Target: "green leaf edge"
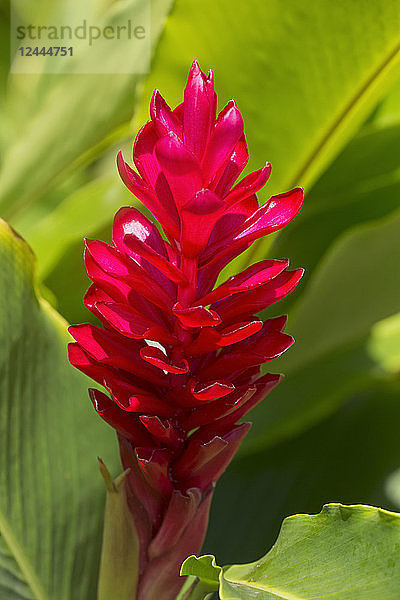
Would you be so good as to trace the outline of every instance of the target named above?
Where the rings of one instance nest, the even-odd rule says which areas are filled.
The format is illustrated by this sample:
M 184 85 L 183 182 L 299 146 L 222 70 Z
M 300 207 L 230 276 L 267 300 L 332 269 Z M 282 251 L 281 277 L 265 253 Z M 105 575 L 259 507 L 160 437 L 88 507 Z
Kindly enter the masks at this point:
M 398 73 L 400 58 L 400 44 L 397 39 L 395 44 L 384 56 L 382 61 L 376 66 L 374 70 L 360 86 L 356 89 L 346 105 L 339 111 L 334 120 L 321 139 L 316 142 L 315 146 L 299 168 L 289 184 L 289 188 L 298 185 L 300 181 L 305 186 L 312 185 L 323 168 L 324 163 L 331 162 L 333 156 L 337 154 L 341 146 L 340 137 L 343 131 L 352 126 L 352 119 L 355 114 L 355 121 L 359 112 L 363 117 L 369 109 L 390 87 Z
M 242 570 L 249 571 L 253 565 L 258 566 L 261 560 L 265 560 L 279 542 L 283 527 L 287 524 L 293 521 L 315 520 L 340 514 L 341 519 L 345 521 L 355 514 L 359 516 L 363 514 L 367 516 L 377 515 L 382 519 L 388 521 L 397 526 L 400 534 L 400 513 L 398 513 L 381 508 L 362 504 L 347 505 L 332 502 L 324 505 L 319 513 L 313 514 L 301 513 L 289 516 L 284 519 L 277 539 L 275 543 L 262 558 L 250 563 L 241 565 L 229 565 L 224 567 L 220 567 L 216 564 L 214 555 L 205 555 L 198 557 L 193 555 L 188 557 L 182 565 L 180 575 L 191 575 L 197 577 L 199 581 L 208 585 L 210 589 L 210 592 L 220 590 L 224 581 L 234 584 L 246 583 L 249 587 L 253 587 L 248 582 L 240 579 L 240 573 Z M 211 570 L 214 576 L 208 577 Z M 219 585 L 216 587 L 217 577 Z M 204 574 L 204 567 L 206 571 L 206 577 Z M 226 596 L 224 600 L 229 600 Z
M 204 555 L 200 557 L 196 557 L 195 555 L 190 555 L 183 563 L 180 571 L 180 575 L 185 576 L 196 576 L 201 582 L 206 584 L 210 587 L 210 591 L 216 591 L 219 587 L 220 575 L 222 571 L 222 568 L 216 564 L 215 556 L 211 555 Z
M 35 572 L 33 567 L 13 533 L 4 514 L 0 508 L 0 534 L 3 538 L 16 562 L 25 576 L 27 585 L 37 600 L 50 600 Z M 0 230 L 4 230 L 5 238 L 10 240 L 14 244 L 21 247 L 29 263 L 29 274 L 32 290 L 35 298 L 44 310 L 48 311 L 48 316 L 60 327 L 64 323 L 64 319 L 53 310 L 48 303 L 39 296 L 37 283 L 35 255 L 29 245 L 4 219 L 0 218 Z

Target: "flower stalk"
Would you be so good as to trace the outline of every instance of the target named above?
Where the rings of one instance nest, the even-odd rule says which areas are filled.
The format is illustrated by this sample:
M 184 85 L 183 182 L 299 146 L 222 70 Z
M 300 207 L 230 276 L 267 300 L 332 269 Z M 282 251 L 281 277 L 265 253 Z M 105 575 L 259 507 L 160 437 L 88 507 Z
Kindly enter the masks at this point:
M 69 346 L 70 362 L 105 388 L 107 393 L 91 388 L 90 396 L 97 413 L 117 431 L 123 469 L 130 469 L 126 477 L 126 499 L 139 542 L 138 575 L 136 594 L 138 600 L 173 600 L 182 585 L 178 567 L 188 555 L 199 552 L 204 539 L 214 486 L 232 459 L 251 425 L 239 421 L 278 384 L 282 376 L 269 373 L 261 375 L 261 366 L 284 353 L 294 341 L 284 331 L 286 317 L 263 320 L 256 314 L 293 291 L 304 272 L 300 269 L 289 271 L 289 260 L 262 260 L 216 286 L 217 278 L 226 265 L 259 238 L 283 228 L 296 216 L 303 202 L 302 188 L 272 197 L 260 207 L 256 193 L 266 184 L 271 170 L 269 163 L 235 183 L 249 161 L 242 118 L 234 101 L 230 101 L 217 116 L 213 74 L 204 75 L 194 61 L 185 90 L 183 103 L 172 111 L 156 89 L 150 107 L 151 118 L 138 133 L 133 150 L 134 170 L 119 153 L 116 161 L 122 180 L 131 192 L 149 209 L 160 228 L 134 207 L 122 207 L 115 216 L 111 245 L 97 240 L 85 240 L 85 266 L 92 283 L 84 299 L 86 307 L 98 318 L 102 326 L 75 325 L 69 329 L 76 341 Z

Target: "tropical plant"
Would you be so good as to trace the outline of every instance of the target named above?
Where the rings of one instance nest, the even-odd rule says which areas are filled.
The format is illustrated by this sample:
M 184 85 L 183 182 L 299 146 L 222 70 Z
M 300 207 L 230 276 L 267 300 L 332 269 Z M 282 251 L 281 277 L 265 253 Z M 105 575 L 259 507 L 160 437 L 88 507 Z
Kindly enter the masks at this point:
M 187 559 L 181 573 L 189 576 L 184 593 L 193 599 L 218 590 L 221 598 L 311 598 L 325 595 L 342 600 L 382 600 L 398 598 L 400 567 L 398 556 L 400 492 L 398 436 L 399 411 L 400 321 L 399 104 L 400 5 L 396 0 L 312 1 L 263 2 L 152 0 L 151 38 L 153 57 L 149 74 L 86 75 L 68 73 L 25 75 L 8 72 L 8 5 L 1 3 L 2 52 L 0 70 L 1 135 L 0 208 L 1 311 L 0 393 L 0 597 L 9 600 L 90 600 L 96 597 L 104 507 L 104 486 L 98 472 L 96 455 L 117 475 L 121 470 L 111 429 L 94 416 L 86 395 L 91 380 L 71 368 L 66 359 L 67 321 L 77 323 L 92 319 L 81 300 L 89 284 L 82 266 L 82 238 L 87 237 L 108 241 L 114 213 L 123 206 L 140 206 L 116 176 L 114 159 L 120 147 L 126 156 L 133 136 L 147 119 L 148 98 L 157 87 L 172 106 L 181 103 L 181 87 L 193 58 L 215 71 L 222 106 L 233 96 L 244 118 L 246 137 L 251 153 L 247 174 L 269 160 L 274 167 L 260 202 L 300 185 L 307 190 L 302 212 L 284 229 L 257 242 L 223 269 L 221 282 L 260 261 L 290 258 L 292 268 L 306 267 L 305 275 L 295 292 L 261 314 L 263 322 L 285 312 L 289 315 L 287 329 L 297 341 L 288 353 L 274 361 L 274 373 L 285 373 L 285 380 L 248 415 L 254 425 L 216 489 L 204 551 L 217 556 Z M 34 13 L 28 3 L 14 0 L 14 8 L 26 23 L 43 18 L 49 3 L 37 0 Z M 120 481 L 113 483 L 102 466 L 108 485 L 107 514 L 121 510 Z M 113 19 L 126 10 L 138 15 L 147 0 L 131 0 L 113 5 Z M 137 58 L 124 46 L 110 61 L 130 60 L 133 72 Z M 72 1 L 56 0 L 60 13 L 74 9 Z M 133 591 L 121 585 L 114 598 Z M 108 10 L 108 1 L 92 3 Z M 121 532 L 131 526 L 123 520 Z

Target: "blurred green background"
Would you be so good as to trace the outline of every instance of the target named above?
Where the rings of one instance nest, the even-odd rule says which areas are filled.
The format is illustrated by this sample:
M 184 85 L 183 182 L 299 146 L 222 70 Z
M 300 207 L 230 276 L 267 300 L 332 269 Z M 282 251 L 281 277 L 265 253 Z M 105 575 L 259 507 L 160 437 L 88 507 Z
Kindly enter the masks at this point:
M 398 0 L 246 0 L 151 0 L 151 68 L 149 74 L 9 74 L 9 3 L 1 0 L 0 127 L 0 215 L 30 244 L 36 256 L 36 266 L 22 242 L 5 230 L 2 249 L 0 323 L 3 346 L 0 365 L 3 376 L 0 412 L 1 445 L 0 584 L 1 598 L 94 599 L 102 512 L 101 486 L 94 457 L 100 453 L 117 472 L 116 445 L 110 432 L 91 414 L 86 393 L 87 381 L 65 365 L 65 324 L 49 305 L 70 323 L 90 319 L 81 301 L 88 284 L 82 264 L 83 236 L 109 240 L 112 217 L 118 207 L 137 202 L 120 182 L 115 165 L 116 150 L 123 149 L 127 159 L 138 128 L 148 117 L 148 103 L 155 86 L 172 105 L 180 103 L 190 64 L 197 57 L 203 70 L 214 69 L 220 109 L 230 97 L 236 100 L 244 118 L 252 170 L 270 161 L 274 169 L 268 186 L 259 194 L 261 200 L 300 184 L 307 191 L 303 212 L 282 232 L 255 245 L 229 269 L 228 276 L 256 259 L 289 257 L 293 267 L 304 266 L 307 273 L 299 289 L 286 301 L 271 307 L 267 314 L 289 313 L 288 331 L 297 341 L 286 356 L 273 363 L 273 372 L 283 371 L 287 378 L 252 414 L 253 427 L 238 457 L 218 485 L 205 550 L 216 554 L 219 563 L 254 561 L 273 543 L 283 517 L 298 512 L 318 512 L 323 502 L 367 503 L 400 510 L 400 70 L 400 5 Z M 136 15 L 148 0 L 92 0 L 93 9 Z M 36 0 L 34 4 L 16 0 L 13 6 L 25 22 L 45 16 L 49 0 Z M 128 62 L 134 71 L 136 56 L 125 43 L 108 60 Z M 72 0 L 52 0 L 52 6 L 67 13 L 76 9 Z M 35 533 L 27 534 L 39 510 L 42 516 Z M 15 373 L 15 362 L 23 356 L 29 366 Z M 58 464 L 42 461 L 53 454 L 62 455 Z M 73 409 L 74 416 L 66 435 L 64 424 Z M 26 420 L 28 409 L 41 419 Z M 52 383 L 44 383 L 51 370 Z

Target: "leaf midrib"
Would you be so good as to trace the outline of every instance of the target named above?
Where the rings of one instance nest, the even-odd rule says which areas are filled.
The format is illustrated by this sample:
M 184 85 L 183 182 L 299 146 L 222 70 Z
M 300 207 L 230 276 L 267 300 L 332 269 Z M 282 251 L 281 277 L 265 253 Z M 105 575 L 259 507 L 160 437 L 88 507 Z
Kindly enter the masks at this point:
M 22 573 L 26 582 L 33 594 L 36 600 L 50 600 L 43 588 L 41 583 L 38 578 L 30 561 L 24 552 L 21 546 L 12 531 L 11 527 L 2 511 L 0 509 L 0 534 L 4 539 L 10 550 Z
M 289 592 L 283 592 L 269 586 L 264 586 L 258 583 L 253 585 L 250 581 L 235 581 L 227 579 L 226 580 L 232 587 L 236 586 L 237 587 L 243 587 L 241 588 L 247 587 L 261 591 L 265 591 L 275 596 L 279 600 L 304 600 L 304 596 L 302 599 L 300 596 L 294 595 Z
M 296 174 L 292 179 L 289 185 L 289 189 L 296 186 L 303 180 L 307 180 L 307 172 L 322 151 L 328 146 L 331 139 L 357 106 L 362 100 L 367 91 L 372 88 L 379 78 L 383 75 L 385 71 L 390 69 L 400 57 L 400 42 L 396 41 L 395 47 L 383 59 L 374 71 L 360 87 L 355 92 L 353 96 L 340 113 L 315 147 L 304 161 L 303 165 L 299 168 Z

